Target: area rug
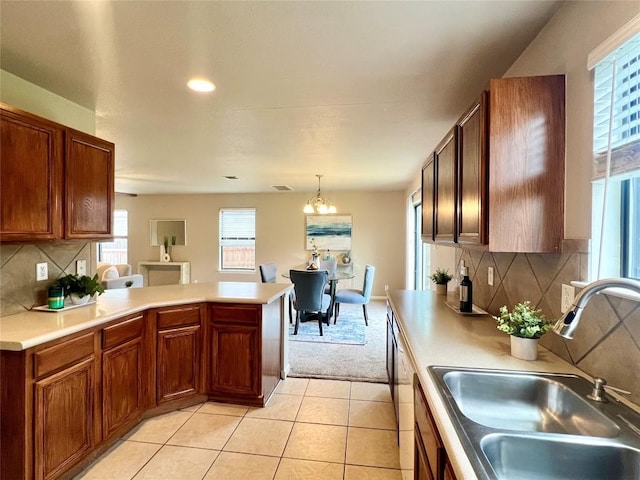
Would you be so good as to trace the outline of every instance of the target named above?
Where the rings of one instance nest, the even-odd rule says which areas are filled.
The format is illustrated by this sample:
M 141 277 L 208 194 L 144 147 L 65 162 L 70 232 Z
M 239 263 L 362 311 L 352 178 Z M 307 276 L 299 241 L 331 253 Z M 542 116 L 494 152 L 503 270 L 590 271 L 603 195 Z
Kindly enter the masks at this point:
M 331 324 L 327 330 L 339 327 L 343 318 L 359 318 L 362 323 L 365 335 L 365 344 L 353 344 L 299 341 L 288 341 L 290 370 L 289 376 L 307 378 L 318 378 L 383 383 L 387 382 L 386 365 L 386 302 L 382 300 L 373 300 L 368 304 L 369 320 L 369 326 L 364 326 L 361 305 L 341 305 L 340 316 L 336 325 Z M 315 329 L 315 335 L 319 336 L 317 322 L 309 322 L 308 326 Z
M 366 340 L 365 337 L 365 324 L 361 305 L 357 310 L 343 308 L 336 324 L 331 323 L 330 325 L 323 324 L 323 336 L 319 335 L 319 328 L 317 320 L 301 322 L 297 334 L 293 336 L 294 324 L 289 324 L 289 340 L 293 342 L 307 342 L 364 345 Z

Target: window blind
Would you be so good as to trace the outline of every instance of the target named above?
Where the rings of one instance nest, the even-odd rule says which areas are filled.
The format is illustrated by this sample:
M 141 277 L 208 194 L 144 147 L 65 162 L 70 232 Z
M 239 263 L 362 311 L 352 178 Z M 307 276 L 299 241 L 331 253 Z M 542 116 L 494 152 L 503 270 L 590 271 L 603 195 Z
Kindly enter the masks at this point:
M 640 33 L 637 33 L 623 45 L 605 57 L 595 66 L 594 89 L 594 136 L 593 140 L 594 166 L 593 179 L 605 178 L 608 151 L 611 151 L 610 177 L 640 169 Z
M 222 209 L 220 212 L 220 240 L 221 246 L 234 245 L 238 245 L 245 241 L 255 242 L 255 209 Z

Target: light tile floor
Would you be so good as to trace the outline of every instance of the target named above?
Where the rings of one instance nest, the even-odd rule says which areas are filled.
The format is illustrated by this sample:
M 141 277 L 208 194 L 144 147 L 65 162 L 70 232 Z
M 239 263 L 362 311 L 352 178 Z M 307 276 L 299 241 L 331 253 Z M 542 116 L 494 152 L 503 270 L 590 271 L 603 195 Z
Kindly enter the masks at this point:
M 210 402 L 145 420 L 79 475 L 75 480 L 143 480 L 229 480 L 401 480 L 394 412 L 388 385 L 343 381 L 289 378 L 281 382 L 266 408 L 251 408 Z

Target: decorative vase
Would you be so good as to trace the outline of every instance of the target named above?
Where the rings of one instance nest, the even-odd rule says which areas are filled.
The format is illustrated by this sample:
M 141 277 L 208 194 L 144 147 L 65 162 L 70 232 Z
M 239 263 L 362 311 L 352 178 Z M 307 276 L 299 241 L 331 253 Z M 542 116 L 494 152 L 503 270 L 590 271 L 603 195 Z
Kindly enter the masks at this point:
M 538 345 L 539 339 L 533 338 L 524 338 L 511 335 L 510 337 L 511 347 L 511 355 L 517 358 L 525 360 L 536 360 L 538 353 Z
M 441 295 L 447 295 L 447 284 L 436 284 L 436 294 Z
M 75 305 L 83 305 L 87 303 L 90 299 L 91 295 L 85 295 L 81 297 L 76 293 L 70 293 L 69 298 L 70 296 L 71 302 Z

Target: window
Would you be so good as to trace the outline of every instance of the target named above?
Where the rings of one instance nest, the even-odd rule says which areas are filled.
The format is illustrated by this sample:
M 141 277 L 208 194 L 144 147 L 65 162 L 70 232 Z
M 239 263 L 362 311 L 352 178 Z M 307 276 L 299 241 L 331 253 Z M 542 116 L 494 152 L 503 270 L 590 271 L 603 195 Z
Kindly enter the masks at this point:
M 114 212 L 114 221 L 113 225 L 114 239 L 110 242 L 99 242 L 97 245 L 97 258 L 98 262 L 114 264 L 124 264 L 128 263 L 128 211 L 123 209 L 116 209 Z
M 593 240 L 592 279 L 618 276 L 640 278 L 640 34 L 635 34 L 595 65 L 594 88 L 594 132 L 593 143 L 594 163 L 592 235 Z
M 236 209 L 221 209 L 219 218 L 220 250 L 220 270 L 241 271 L 255 271 L 255 209 Z
M 622 181 L 622 187 L 621 191 L 623 208 L 621 212 L 622 242 L 621 276 L 640 279 L 640 177 Z

